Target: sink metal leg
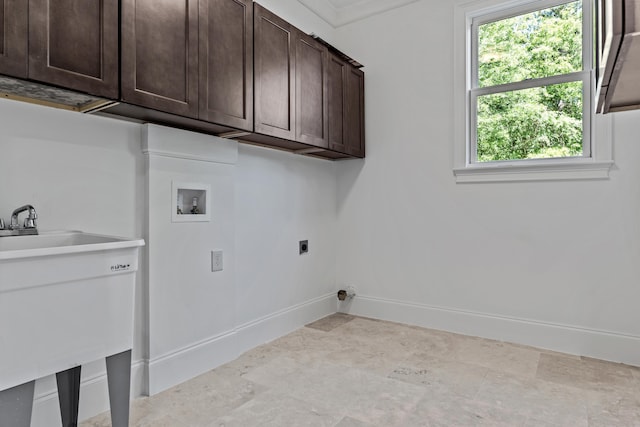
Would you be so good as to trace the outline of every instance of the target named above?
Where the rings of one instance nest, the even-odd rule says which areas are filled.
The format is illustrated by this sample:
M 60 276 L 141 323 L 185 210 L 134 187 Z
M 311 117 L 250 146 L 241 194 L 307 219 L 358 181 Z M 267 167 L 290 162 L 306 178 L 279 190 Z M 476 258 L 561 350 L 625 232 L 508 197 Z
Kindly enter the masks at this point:
M 79 395 L 80 391 L 81 365 L 56 374 L 59 402 L 63 427 L 77 427 L 78 421 Z
M 108 383 L 111 412 L 111 421 L 113 427 L 128 427 L 129 423 L 130 386 L 131 364 L 131 349 L 124 352 L 110 356 L 106 358 L 107 375 Z
M 31 423 L 32 410 L 33 404 L 35 380 L 12 388 L 0 391 L 0 426 L 29 427 Z

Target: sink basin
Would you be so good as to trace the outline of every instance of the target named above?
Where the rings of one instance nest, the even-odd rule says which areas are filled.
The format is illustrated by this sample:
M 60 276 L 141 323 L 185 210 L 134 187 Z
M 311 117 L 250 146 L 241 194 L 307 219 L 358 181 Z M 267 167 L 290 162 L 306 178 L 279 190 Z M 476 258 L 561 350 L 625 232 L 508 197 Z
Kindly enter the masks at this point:
M 0 391 L 22 384 L 26 382 L 131 349 L 133 342 L 133 318 L 135 275 L 138 268 L 138 251 L 145 241 L 71 231 L 61 232 L 43 232 L 39 235 L 0 237 L 0 338 Z
M 140 240 L 133 240 L 117 237 L 85 233 L 78 231 L 66 231 L 54 232 L 42 232 L 38 235 L 24 236 L 14 236 L 0 237 L 0 260 L 39 256 L 64 254 L 139 246 L 144 243 Z

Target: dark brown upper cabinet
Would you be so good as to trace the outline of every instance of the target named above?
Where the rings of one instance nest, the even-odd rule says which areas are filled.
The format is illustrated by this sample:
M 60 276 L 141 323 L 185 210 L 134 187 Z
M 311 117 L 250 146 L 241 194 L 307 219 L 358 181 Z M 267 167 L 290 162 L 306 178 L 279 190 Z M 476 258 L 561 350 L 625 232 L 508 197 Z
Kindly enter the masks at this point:
M 118 38 L 118 0 L 29 0 L 29 49 L 28 78 L 100 96 L 116 99 L 118 95 L 118 71 L 119 65 Z
M 328 141 L 327 63 L 328 49 L 308 35 L 296 31 L 295 84 L 296 101 L 295 118 L 296 141 L 319 147 L 328 148 Z
M 294 27 L 259 5 L 254 3 L 254 90 L 255 132 L 266 135 L 295 141 L 296 136 L 295 123 L 295 44 Z
M 329 159 L 364 157 L 364 74 L 358 69 L 360 65 L 322 40 L 306 34 L 251 0 L 0 0 L 0 74 L 31 81 L 11 85 L 17 89 L 4 95 L 25 98 L 23 89 L 36 82 L 57 86 L 63 90 L 47 91 L 41 98 L 30 92 L 26 95 L 36 101 L 80 111 L 98 110 L 130 118 L 213 134 Z M 88 105 L 68 105 L 65 88 L 107 99 L 88 99 Z
M 0 0 L 0 73 L 22 78 L 27 78 L 28 50 L 28 2 L 25 0 Z
M 121 96 L 123 101 L 140 106 L 188 117 L 197 118 L 199 109 L 198 98 L 198 0 L 121 0 Z
M 200 69 L 199 118 L 206 121 L 213 122 L 249 131 L 253 131 L 253 8 L 251 0 L 200 0 L 199 8 L 199 65 Z
M 346 63 L 334 55 L 330 55 L 328 63 L 328 97 L 329 149 L 357 157 L 364 157 L 364 72 Z

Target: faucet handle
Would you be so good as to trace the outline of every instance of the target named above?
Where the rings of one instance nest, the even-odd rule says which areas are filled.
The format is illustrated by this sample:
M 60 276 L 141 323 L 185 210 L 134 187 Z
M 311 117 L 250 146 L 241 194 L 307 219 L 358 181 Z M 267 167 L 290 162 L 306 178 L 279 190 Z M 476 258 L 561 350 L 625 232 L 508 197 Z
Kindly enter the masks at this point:
M 0 230 L 4 230 L 5 228 L 5 223 L 3 219 L 1 217 L 0 220 Z

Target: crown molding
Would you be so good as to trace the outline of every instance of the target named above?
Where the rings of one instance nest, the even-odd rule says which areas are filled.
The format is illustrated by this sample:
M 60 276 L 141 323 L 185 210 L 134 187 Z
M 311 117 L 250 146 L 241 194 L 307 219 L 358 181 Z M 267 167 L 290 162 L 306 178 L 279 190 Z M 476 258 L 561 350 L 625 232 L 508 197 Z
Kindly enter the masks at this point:
M 325 21 L 335 28 L 379 14 L 419 1 L 420 0 L 363 0 L 351 5 L 337 8 L 328 0 L 297 0 Z

